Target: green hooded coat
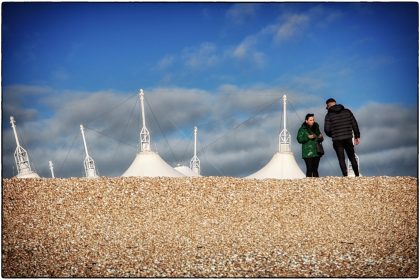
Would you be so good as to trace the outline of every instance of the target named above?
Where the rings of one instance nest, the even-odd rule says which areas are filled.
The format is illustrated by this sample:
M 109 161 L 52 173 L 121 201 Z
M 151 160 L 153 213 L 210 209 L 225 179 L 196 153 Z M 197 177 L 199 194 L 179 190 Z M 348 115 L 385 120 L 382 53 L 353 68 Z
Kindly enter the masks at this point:
M 318 136 L 321 134 L 318 123 L 315 122 L 312 127 L 310 127 L 304 122 L 300 128 L 297 135 L 297 140 L 301 145 L 302 143 L 302 158 L 308 158 L 319 157 L 318 153 L 317 152 L 316 143 L 317 141 L 322 142 L 324 138 L 316 138 L 312 139 L 308 138 L 308 136 L 314 133 Z

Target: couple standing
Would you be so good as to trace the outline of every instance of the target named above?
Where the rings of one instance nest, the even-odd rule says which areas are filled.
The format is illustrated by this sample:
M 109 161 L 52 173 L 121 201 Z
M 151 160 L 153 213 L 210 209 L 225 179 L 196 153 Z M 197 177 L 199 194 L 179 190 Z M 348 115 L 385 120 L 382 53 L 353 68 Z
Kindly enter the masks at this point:
M 340 104 L 336 104 L 336 101 L 332 98 L 330 98 L 326 101 L 328 113 L 325 117 L 324 128 L 325 134 L 330 137 L 332 137 L 333 147 L 336 153 L 343 176 L 347 176 L 347 167 L 346 167 L 344 151 L 346 151 L 348 157 L 352 165 L 355 176 L 359 176 L 358 164 L 355 155 L 352 138 L 354 133 L 354 144 L 358 145 L 360 142 L 360 133 L 357 122 L 351 111 Z M 306 177 L 319 177 L 318 170 L 320 159 L 323 153 L 319 153 L 316 146 L 323 141 L 323 136 L 320 130 L 318 123 L 315 122 L 314 114 L 307 114 L 304 122 L 298 131 L 297 140 L 302 146 L 302 156 L 306 165 Z

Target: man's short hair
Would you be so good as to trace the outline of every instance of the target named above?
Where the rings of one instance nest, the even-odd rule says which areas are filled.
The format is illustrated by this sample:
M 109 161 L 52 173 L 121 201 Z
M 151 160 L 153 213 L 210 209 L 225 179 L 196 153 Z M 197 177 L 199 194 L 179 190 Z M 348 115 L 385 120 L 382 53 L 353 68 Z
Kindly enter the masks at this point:
M 326 104 L 333 102 L 337 102 L 336 101 L 334 98 L 330 98 L 326 100 Z

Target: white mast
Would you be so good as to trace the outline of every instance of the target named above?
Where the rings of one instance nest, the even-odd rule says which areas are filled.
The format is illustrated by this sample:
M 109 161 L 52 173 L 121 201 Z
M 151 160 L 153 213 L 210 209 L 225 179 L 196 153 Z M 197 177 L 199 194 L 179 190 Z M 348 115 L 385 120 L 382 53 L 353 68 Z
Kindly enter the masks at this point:
M 140 151 L 142 152 L 146 152 L 151 150 L 150 147 L 150 134 L 147 128 L 146 127 L 145 121 L 144 102 L 144 94 L 143 89 L 140 89 L 139 92 L 141 106 L 142 118 L 142 128 L 140 134 Z
M 156 153 L 151 150 L 150 140 L 150 136 L 149 132 L 146 127 L 145 119 L 144 100 L 144 93 L 142 88 L 139 91 L 141 110 L 142 124 L 142 128 L 140 132 L 140 139 L 139 148 L 137 152 L 136 156 L 134 160 L 128 168 L 121 176 L 125 177 L 135 176 L 140 177 L 183 177 L 184 175 L 173 168 L 167 163 Z
M 347 167 L 348 177 L 355 177 L 355 174 L 351 163 L 349 159 L 347 157 Z M 360 172 L 360 165 L 359 158 L 355 152 L 355 159 L 356 159 L 359 171 L 359 176 L 363 176 L 362 175 Z M 352 140 L 353 142 L 353 146 L 354 144 L 354 135 Z
M 287 122 L 286 107 L 286 95 L 283 95 L 282 99 L 283 111 L 283 128 L 279 136 L 279 151 L 275 153 L 271 160 L 264 166 L 258 171 L 246 177 L 252 179 L 264 179 L 268 178 L 283 179 L 292 179 L 303 178 L 306 176 L 302 171 L 297 163 L 295 158 L 291 149 L 291 136 L 286 127 Z
M 286 95 L 283 95 L 282 99 L 283 111 L 283 129 L 280 134 L 279 137 L 279 152 L 290 152 L 291 150 L 290 144 L 291 142 L 291 137 L 286 127 L 287 122 L 286 121 L 286 115 L 287 117 L 286 110 L 286 102 L 287 100 Z
M 94 178 L 98 177 L 96 171 L 94 160 L 89 156 L 86 142 L 84 132 L 84 128 L 82 124 L 81 123 L 80 128 L 84 144 L 86 155 L 84 162 L 85 173 L 87 178 Z
M 49 166 L 51 173 L 52 178 L 55 178 L 54 173 L 53 165 L 52 161 L 49 161 Z
M 22 178 L 35 177 L 39 177 L 36 173 L 32 171 L 30 166 L 29 157 L 27 151 L 22 147 L 20 145 L 16 130 L 15 121 L 13 116 L 10 116 L 10 121 L 14 134 L 17 146 L 14 155 L 17 168 L 18 172 L 17 177 Z
M 190 162 L 190 169 L 197 174 L 200 175 L 200 161 L 198 157 L 197 156 L 197 127 L 194 127 L 194 154 Z

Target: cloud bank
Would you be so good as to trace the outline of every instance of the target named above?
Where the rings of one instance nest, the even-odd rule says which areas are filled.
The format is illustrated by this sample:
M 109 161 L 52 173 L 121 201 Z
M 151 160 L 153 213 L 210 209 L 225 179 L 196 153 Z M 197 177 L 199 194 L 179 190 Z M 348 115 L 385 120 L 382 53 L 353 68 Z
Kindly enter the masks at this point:
M 146 124 L 151 134 L 152 147 L 171 165 L 187 164 L 192 156 L 193 138 L 193 127 L 198 125 L 199 133 L 198 154 L 201 161 L 203 176 L 247 176 L 264 166 L 278 149 L 278 136 L 282 125 L 281 95 L 288 94 L 288 128 L 292 136 L 292 149 L 301 169 L 306 170 L 301 155 L 301 147 L 294 139 L 306 113 L 312 112 L 322 127 L 325 113 L 324 100 L 317 96 L 270 87 L 254 87 L 244 88 L 226 83 L 213 92 L 195 88 L 166 87 L 146 89 Z M 140 107 L 137 93 L 109 91 L 83 92 L 61 91 L 51 88 L 19 85 L 6 88 L 3 98 L 3 135 L 2 152 L 3 178 L 17 175 L 13 155 L 16 146 L 9 120 L 10 115 L 14 115 L 22 145 L 29 153 L 33 168 L 43 177 L 50 177 L 48 161 L 53 161 L 56 177 L 84 177 L 83 165 L 84 151 L 79 125 L 84 123 L 89 152 L 102 176 L 120 176 L 134 159 L 139 140 L 140 122 Z M 367 176 L 378 175 L 417 175 L 417 108 L 393 104 L 369 103 L 357 108 L 351 108 L 359 123 L 363 142 L 355 148 L 359 156 L 362 174 Z M 321 160 L 320 175 L 340 175 L 337 159 L 333 150 L 331 141 L 328 137 L 324 143 L 326 154 Z M 35 97 L 40 108 L 46 108 L 47 114 L 30 106 L 23 107 L 21 102 Z

